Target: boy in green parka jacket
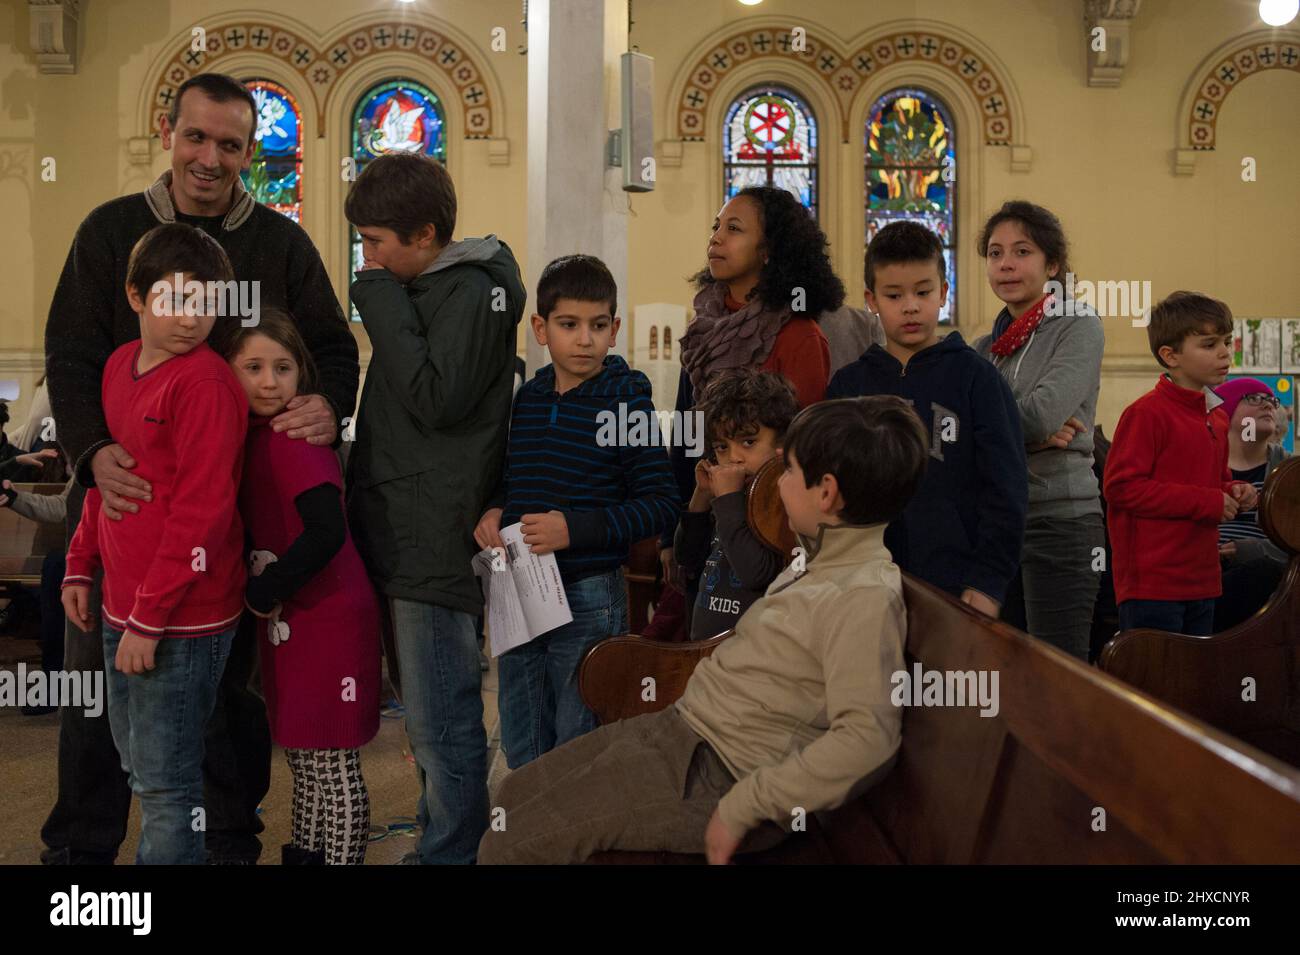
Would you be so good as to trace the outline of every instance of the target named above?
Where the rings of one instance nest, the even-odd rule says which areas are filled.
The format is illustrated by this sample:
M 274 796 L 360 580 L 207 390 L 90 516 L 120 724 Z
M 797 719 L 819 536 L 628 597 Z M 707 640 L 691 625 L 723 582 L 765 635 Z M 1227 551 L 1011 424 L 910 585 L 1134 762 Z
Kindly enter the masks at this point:
M 452 242 L 457 205 L 453 183 L 442 165 L 422 154 L 392 153 L 373 160 L 357 178 L 346 201 L 344 213 L 360 234 L 365 261 L 350 292 L 373 346 L 348 467 L 348 514 L 353 536 L 377 588 L 388 597 L 411 747 L 421 776 L 419 863 L 471 863 L 488 819 L 486 748 L 475 618 L 482 610 L 482 595 L 472 571 L 473 527 L 502 468 L 511 404 L 517 326 L 527 297 L 511 249 L 493 236 Z

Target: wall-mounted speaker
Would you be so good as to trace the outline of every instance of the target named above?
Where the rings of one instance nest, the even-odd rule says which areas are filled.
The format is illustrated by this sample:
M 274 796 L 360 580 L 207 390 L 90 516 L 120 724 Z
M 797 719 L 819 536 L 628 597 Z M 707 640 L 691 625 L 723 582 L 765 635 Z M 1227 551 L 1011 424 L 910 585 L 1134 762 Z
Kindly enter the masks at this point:
M 642 53 L 626 52 L 621 57 L 622 102 L 621 161 L 623 172 L 623 190 L 631 192 L 649 192 L 655 188 L 656 162 L 654 154 L 653 103 L 654 81 L 653 58 Z

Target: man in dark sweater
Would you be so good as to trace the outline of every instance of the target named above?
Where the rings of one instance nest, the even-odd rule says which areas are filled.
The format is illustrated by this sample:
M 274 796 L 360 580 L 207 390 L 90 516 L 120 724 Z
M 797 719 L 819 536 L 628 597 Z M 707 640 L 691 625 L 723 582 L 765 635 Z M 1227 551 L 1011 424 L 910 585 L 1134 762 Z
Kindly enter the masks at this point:
M 890 394 L 908 399 L 930 432 L 930 454 L 921 484 L 902 513 L 887 529 L 883 540 L 898 567 L 946 591 L 995 619 L 1020 561 L 1028 497 L 1020 416 L 1010 389 L 997 372 L 953 331 L 940 339 L 937 326 L 939 312 L 947 295 L 941 239 L 920 224 L 906 221 L 889 225 L 876 234 L 867 252 L 864 271 L 868 305 L 881 317 L 887 344 L 871 346 L 860 359 L 837 372 L 827 389 L 827 398 Z
M 335 444 L 341 419 L 353 413 L 359 374 L 357 347 L 316 249 L 299 225 L 253 200 L 239 178 L 253 156 L 257 118 L 255 100 L 237 80 L 221 74 L 201 74 L 183 83 L 162 126 L 163 147 L 172 150 L 172 167 L 145 192 L 112 200 L 94 209 L 79 227 L 53 298 L 46 327 L 46 364 L 53 415 L 77 483 L 68 499 L 68 538 L 79 522 L 85 487 L 98 487 L 106 515 L 117 521 L 150 506 L 150 484 L 135 473 L 131 449 L 115 443 L 107 427 L 101 400 L 101 375 L 110 353 L 139 336 L 139 321 L 125 297 L 126 262 L 137 240 L 158 223 L 183 221 L 212 234 L 228 253 L 245 301 L 290 310 L 317 366 L 321 393 L 296 397 L 273 425 L 313 444 Z M 251 627 L 241 626 L 232 649 L 208 731 L 204 769 L 207 843 L 211 862 L 255 862 L 260 852 L 258 806 L 269 787 L 270 740 L 263 703 L 247 686 L 256 657 Z M 80 709 L 64 708 L 61 714 L 58 801 L 42 829 L 46 863 L 112 863 L 125 833 L 131 795 L 106 720 L 87 719 Z M 101 636 L 97 628 L 89 634 L 68 630 L 65 666 L 90 671 L 104 666 Z M 98 585 L 90 607 L 98 613 Z

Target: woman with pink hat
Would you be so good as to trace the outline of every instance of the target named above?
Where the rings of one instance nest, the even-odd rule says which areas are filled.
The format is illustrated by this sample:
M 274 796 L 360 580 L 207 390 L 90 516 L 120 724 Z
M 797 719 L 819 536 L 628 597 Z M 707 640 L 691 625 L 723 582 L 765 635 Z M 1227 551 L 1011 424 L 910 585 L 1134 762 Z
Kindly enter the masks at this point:
M 1221 632 L 1245 620 L 1262 607 L 1276 589 L 1287 566 L 1287 555 L 1270 541 L 1258 523 L 1258 508 L 1238 513 L 1234 518 L 1220 524 L 1219 547 L 1223 568 L 1223 594 L 1216 602 L 1214 632 Z M 1229 467 L 1235 480 L 1248 481 L 1260 492 L 1267 475 L 1287 456 L 1281 446 L 1271 443 L 1278 426 L 1279 400 L 1266 383 L 1254 378 L 1237 378 L 1226 382 L 1215 389 L 1229 418 Z

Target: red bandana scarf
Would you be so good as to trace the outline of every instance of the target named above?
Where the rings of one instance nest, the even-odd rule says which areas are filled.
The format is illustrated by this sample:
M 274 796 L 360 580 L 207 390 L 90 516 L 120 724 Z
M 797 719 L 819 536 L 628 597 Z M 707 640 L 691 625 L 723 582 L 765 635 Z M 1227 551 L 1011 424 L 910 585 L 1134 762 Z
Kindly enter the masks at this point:
M 1052 298 L 1051 294 L 1047 294 L 1017 319 L 1013 321 L 991 347 L 990 351 L 994 355 L 1003 357 L 1011 355 L 1024 345 L 1043 319 L 1046 307 Z

